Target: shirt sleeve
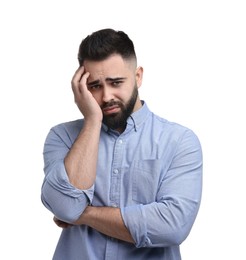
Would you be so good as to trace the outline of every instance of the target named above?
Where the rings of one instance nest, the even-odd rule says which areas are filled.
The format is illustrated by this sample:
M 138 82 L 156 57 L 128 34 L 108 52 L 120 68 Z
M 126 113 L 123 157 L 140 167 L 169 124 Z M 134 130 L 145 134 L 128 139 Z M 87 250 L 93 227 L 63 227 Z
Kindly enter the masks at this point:
M 51 129 L 45 141 L 43 154 L 44 158 L 44 170 L 45 176 L 42 187 L 41 192 L 41 199 L 44 205 L 58 218 L 66 222 L 71 223 L 78 219 L 83 212 L 87 205 L 91 203 L 93 196 L 94 190 L 94 186 L 87 190 L 82 190 L 78 189 L 72 185 L 69 181 L 65 167 L 64 163 L 64 159 L 74 141 L 69 132 L 66 128 L 61 125 Z
M 136 243 L 136 247 L 164 247 L 178 245 L 184 241 L 188 235 L 196 218 L 200 206 L 202 187 L 202 151 L 200 143 L 196 135 L 191 130 L 187 130 L 180 138 L 176 145 L 172 148 L 174 151 L 170 164 L 161 181 L 158 192 L 156 196 L 156 201 L 148 204 L 141 204 L 122 207 L 121 212 L 124 222 Z

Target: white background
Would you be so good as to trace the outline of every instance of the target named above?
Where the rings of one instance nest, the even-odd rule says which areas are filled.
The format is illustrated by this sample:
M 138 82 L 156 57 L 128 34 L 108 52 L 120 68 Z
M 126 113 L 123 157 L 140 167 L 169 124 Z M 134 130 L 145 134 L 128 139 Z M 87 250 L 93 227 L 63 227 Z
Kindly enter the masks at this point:
M 246 154 L 245 126 L 246 48 L 246 15 L 245 1 L 210 0 L 204 1 L 150 1 L 138 0 L 112 1 L 90 0 L 86 1 L 36 0 L 6 0 L 0 2 L 0 102 L 1 124 L 0 130 L 1 158 L 1 184 L 0 193 L 1 241 L 0 259 L 50 260 L 61 230 L 52 223 L 52 215 L 40 202 L 40 191 L 43 178 L 43 165 L 42 152 L 44 140 L 51 126 L 58 123 L 79 118 L 80 115 L 74 103 L 70 83 L 71 78 L 77 66 L 77 52 L 80 40 L 95 30 L 107 27 L 125 31 L 134 41 L 139 63 L 144 67 L 144 80 L 140 92 L 140 96 L 156 114 L 189 127 L 194 130 L 199 137 L 203 147 L 204 159 L 204 178 L 203 199 L 197 219 L 189 236 L 181 247 L 183 260 L 195 260 L 246 259 L 245 244 L 245 204 L 246 192 L 244 179 Z

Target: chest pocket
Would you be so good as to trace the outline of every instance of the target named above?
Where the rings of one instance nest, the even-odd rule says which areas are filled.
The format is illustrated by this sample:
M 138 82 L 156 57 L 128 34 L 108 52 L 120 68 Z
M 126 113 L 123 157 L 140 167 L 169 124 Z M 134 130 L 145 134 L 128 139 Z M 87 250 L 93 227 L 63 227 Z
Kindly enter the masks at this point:
M 134 161 L 132 166 L 131 169 L 131 174 L 133 183 L 132 184 L 132 198 L 134 201 L 146 204 L 156 201 L 156 195 L 158 191 L 159 183 L 160 178 L 161 174 L 160 172 L 161 170 L 160 160 L 140 160 L 138 161 Z

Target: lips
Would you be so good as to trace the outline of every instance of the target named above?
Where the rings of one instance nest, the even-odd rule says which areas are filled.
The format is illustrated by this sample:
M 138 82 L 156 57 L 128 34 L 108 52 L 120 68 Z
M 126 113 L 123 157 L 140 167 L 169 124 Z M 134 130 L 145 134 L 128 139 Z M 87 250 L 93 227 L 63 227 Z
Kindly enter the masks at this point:
M 108 106 L 103 108 L 103 113 L 108 115 L 109 114 L 114 114 L 119 112 L 120 108 L 118 105 L 111 105 L 113 106 Z

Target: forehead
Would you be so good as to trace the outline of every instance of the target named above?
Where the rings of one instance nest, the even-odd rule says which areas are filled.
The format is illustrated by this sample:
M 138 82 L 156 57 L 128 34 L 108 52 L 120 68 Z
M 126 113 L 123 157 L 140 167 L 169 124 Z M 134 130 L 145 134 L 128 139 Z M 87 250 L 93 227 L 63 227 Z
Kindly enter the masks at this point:
M 93 79 L 97 79 L 101 77 L 120 77 L 125 76 L 130 73 L 131 73 L 133 68 L 131 60 L 125 60 L 119 55 L 111 55 L 111 56 L 104 60 L 100 61 L 95 61 L 85 60 L 84 63 L 85 71 L 89 72 L 90 74 L 90 78 Z

